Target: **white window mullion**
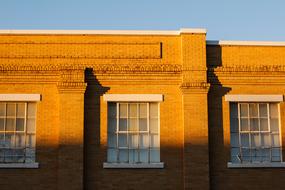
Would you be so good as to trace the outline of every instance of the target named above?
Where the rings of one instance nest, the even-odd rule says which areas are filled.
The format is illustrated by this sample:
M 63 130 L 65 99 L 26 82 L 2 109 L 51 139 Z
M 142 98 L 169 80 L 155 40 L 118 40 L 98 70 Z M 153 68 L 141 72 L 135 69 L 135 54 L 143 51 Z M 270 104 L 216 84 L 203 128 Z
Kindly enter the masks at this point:
M 238 108 L 238 125 L 239 131 L 238 129 L 239 141 L 239 146 L 240 152 L 239 150 L 240 158 L 239 157 L 241 163 L 242 162 L 243 162 L 242 146 L 241 139 L 241 119 L 240 114 L 241 116 L 240 111 L 240 104 L 239 102 L 237 106 Z

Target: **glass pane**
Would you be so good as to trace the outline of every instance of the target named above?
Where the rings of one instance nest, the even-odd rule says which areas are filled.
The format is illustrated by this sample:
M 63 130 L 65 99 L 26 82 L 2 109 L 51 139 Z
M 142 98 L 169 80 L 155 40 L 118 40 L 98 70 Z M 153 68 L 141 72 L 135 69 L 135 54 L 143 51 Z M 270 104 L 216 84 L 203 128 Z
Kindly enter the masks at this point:
M 241 136 L 241 143 L 242 147 L 249 147 L 249 134 L 245 133 L 246 134 L 240 134 Z
M 279 123 L 278 119 L 270 119 L 270 127 L 272 132 L 278 132 L 279 130 Z
M 268 148 L 264 149 L 262 149 L 262 161 L 270 161 L 270 149 Z
M 129 152 L 129 163 L 135 163 L 139 162 L 139 151 L 135 149 L 130 149 Z
M 136 117 L 134 118 L 138 117 L 137 108 L 137 104 L 129 104 L 129 117 L 134 117 L 132 118 Z
M 108 149 L 107 156 L 107 162 L 111 162 L 112 163 L 113 162 L 117 162 L 117 150 L 115 149 Z
M 160 145 L 159 140 L 159 135 L 150 135 L 150 147 L 159 148 L 159 143 Z
M 276 104 L 271 103 L 270 106 L 270 117 L 273 118 L 278 118 L 278 105 Z
M 127 104 L 119 104 L 119 112 L 120 116 L 118 117 L 123 118 L 127 118 Z
M 251 131 L 259 131 L 258 119 L 254 118 L 251 118 L 250 121 L 250 127 Z
M 281 152 L 279 148 L 272 148 L 272 161 L 280 161 L 281 159 Z
M 150 162 L 155 163 L 156 162 L 160 162 L 160 150 L 158 149 L 151 149 L 150 152 Z
M 147 126 L 147 119 L 145 118 L 141 119 L 139 119 L 139 130 L 142 131 L 148 131 Z
M 240 113 L 241 117 L 248 117 L 248 104 L 240 104 Z
M 5 133 L 0 133 L 0 149 L 4 147 L 5 147 L 4 134 Z
M 259 116 L 262 117 L 267 117 L 267 104 L 259 104 Z
M 139 137 L 138 139 L 139 136 L 135 134 L 129 134 L 129 148 L 138 148 L 138 142 L 139 140 L 138 141 Z
M 237 133 L 231 133 L 231 137 L 230 142 L 231 140 L 231 146 L 234 147 L 239 147 L 239 134 Z
M 24 127 L 25 119 L 23 118 L 17 118 L 16 121 L 16 131 L 24 131 Z
M 15 131 L 15 125 L 16 123 L 14 118 L 7 118 L 6 121 L 6 131 Z
M 36 109 L 36 103 L 28 103 L 28 117 L 35 117 Z
M 117 135 L 115 134 L 109 133 L 108 136 L 108 147 L 111 148 L 109 147 L 113 148 L 117 147 Z
M 260 149 L 252 149 L 251 152 L 251 156 L 252 162 L 261 162 L 262 160 L 262 150 Z
M 258 104 L 249 104 L 249 113 L 250 117 L 258 117 Z
M 238 124 L 238 118 L 231 118 L 230 120 L 231 132 L 238 132 L 239 131 Z
M 119 149 L 119 162 L 128 162 L 128 150 L 126 149 Z
M 5 129 L 5 124 L 4 126 L 5 119 L 4 118 L 0 118 L 0 131 L 4 131 Z
M 129 131 L 138 131 L 138 119 L 134 118 L 130 118 L 132 119 L 129 119 Z
M 239 148 L 231 148 L 231 162 L 236 163 L 240 162 L 240 157 L 239 150 L 240 152 Z
M 35 135 L 26 135 L 26 147 L 29 148 L 35 148 L 35 142 L 36 140 Z
M 230 114 L 231 118 L 238 118 L 238 110 L 237 103 L 231 103 L 230 106 Z
M 36 132 L 35 129 L 35 119 L 34 118 L 31 118 L 27 119 L 27 133 L 35 133 Z
M 121 147 L 128 147 L 127 138 L 127 134 L 118 134 L 118 146 Z
M 248 120 L 247 118 L 242 118 L 240 119 L 241 125 L 241 131 L 249 131 L 249 127 Z
M 17 106 L 17 117 L 19 117 L 24 118 L 25 116 L 25 104 L 23 103 L 18 103 Z
M 142 148 L 148 148 L 149 146 L 149 135 L 147 134 L 140 134 L 140 139 L 139 144 L 140 142 L 139 146 Z
M 251 146 L 254 147 L 260 147 L 260 136 L 257 132 L 257 134 L 253 134 L 252 132 L 251 137 Z
M 261 145 L 264 147 L 270 147 L 271 146 L 270 139 L 270 134 L 266 133 L 261 133 Z
M 147 118 L 147 104 L 145 103 L 143 104 L 139 104 L 139 109 L 140 113 L 139 114 L 140 118 Z
M 151 118 L 150 121 L 150 133 L 158 133 L 158 119 L 156 118 Z
M 268 119 L 266 118 L 267 119 L 261 118 L 260 121 L 260 130 L 263 131 L 269 131 L 268 123 Z
M 28 163 L 35 162 L 35 149 L 27 148 L 26 149 L 26 157 L 25 162 Z
M 127 119 L 120 119 L 119 122 L 119 131 L 127 131 Z
M 148 153 L 149 153 L 148 149 L 140 149 L 139 152 L 140 150 L 139 154 L 140 158 L 140 162 L 144 163 L 148 163 Z
M 272 136 L 272 146 L 275 147 L 279 147 L 280 145 L 279 134 L 272 134 L 271 138 Z
M 0 117 L 5 117 L 6 115 L 6 109 L 5 111 L 6 107 L 6 104 L 4 103 L 0 103 Z
M 117 119 L 115 118 L 109 118 L 108 121 L 108 132 L 115 133 L 116 132 L 117 124 Z
M 251 149 L 248 149 L 242 148 L 242 155 L 241 159 L 242 157 L 242 162 L 250 162 L 251 161 L 250 150 Z
M 15 136 L 12 134 L 5 134 L 5 147 L 7 148 L 16 147 L 14 146 L 15 144 Z
M 4 150 L 3 149 L 1 150 L 0 148 L 0 162 L 4 162 Z
M 150 111 L 150 117 L 155 118 L 159 117 L 158 116 L 158 103 L 150 103 L 149 105 L 150 109 L 149 107 Z
M 16 104 L 14 103 L 7 103 L 7 116 L 11 116 L 15 117 L 16 113 Z
M 21 148 L 19 147 L 25 148 L 25 134 L 16 134 L 15 137 L 15 147 Z
M 108 117 L 111 118 L 116 118 L 117 110 L 117 104 L 115 103 L 108 103 Z

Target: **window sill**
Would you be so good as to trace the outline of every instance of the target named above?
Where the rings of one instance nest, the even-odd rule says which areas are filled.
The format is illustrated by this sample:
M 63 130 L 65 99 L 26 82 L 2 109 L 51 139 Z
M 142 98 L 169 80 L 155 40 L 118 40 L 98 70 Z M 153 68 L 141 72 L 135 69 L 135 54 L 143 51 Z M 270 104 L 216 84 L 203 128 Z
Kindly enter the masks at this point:
M 39 168 L 39 163 L 0 163 L 0 168 L 16 168 L 14 169 L 19 168 Z
M 285 167 L 285 162 L 277 162 L 261 163 L 234 163 L 228 162 L 227 165 L 228 168 L 281 168 Z
M 111 168 L 116 169 L 114 168 L 123 169 L 123 168 L 130 169 L 134 169 L 143 168 L 141 169 L 148 168 L 164 168 L 164 164 L 163 162 L 155 163 L 138 163 L 134 164 L 122 163 L 109 163 L 105 162 L 103 165 L 103 168 L 107 168 L 105 169 Z

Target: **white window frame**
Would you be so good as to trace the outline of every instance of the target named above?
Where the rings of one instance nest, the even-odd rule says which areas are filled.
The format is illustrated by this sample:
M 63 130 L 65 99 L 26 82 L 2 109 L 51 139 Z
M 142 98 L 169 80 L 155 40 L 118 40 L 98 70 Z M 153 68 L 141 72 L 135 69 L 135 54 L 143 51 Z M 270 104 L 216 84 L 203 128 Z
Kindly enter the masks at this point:
M 251 103 L 264 103 L 264 102 L 268 103 L 279 103 L 284 101 L 283 99 L 283 95 L 225 95 L 225 101 L 229 102 L 240 103 L 246 102 Z M 281 155 L 281 161 L 279 162 L 271 162 L 251 163 L 238 163 L 228 162 L 227 165 L 228 168 L 280 168 L 285 167 L 285 162 L 283 162 L 282 157 L 282 137 L 281 126 L 280 109 L 280 105 L 278 104 L 279 120 L 279 128 Z
M 0 101 L 3 102 L 36 102 L 41 101 L 41 94 L 0 94 Z M 35 168 L 39 168 L 39 163 L 37 162 L 33 162 L 35 163 L 0 163 L 0 168 L 31 168 L 31 169 Z
M 145 103 L 154 102 L 162 102 L 163 100 L 163 95 L 161 94 L 107 94 L 103 95 L 103 100 L 107 102 L 121 103 L 122 102 L 131 103 L 133 102 L 140 103 L 147 102 Z M 164 164 L 163 162 L 153 163 L 114 163 L 104 162 L 103 164 L 103 168 L 114 168 L 112 169 L 119 168 L 127 168 L 131 169 L 146 168 L 164 168 Z M 159 118 L 158 124 L 159 130 L 159 136 L 160 134 L 160 107 L 158 103 L 159 114 L 158 116 Z

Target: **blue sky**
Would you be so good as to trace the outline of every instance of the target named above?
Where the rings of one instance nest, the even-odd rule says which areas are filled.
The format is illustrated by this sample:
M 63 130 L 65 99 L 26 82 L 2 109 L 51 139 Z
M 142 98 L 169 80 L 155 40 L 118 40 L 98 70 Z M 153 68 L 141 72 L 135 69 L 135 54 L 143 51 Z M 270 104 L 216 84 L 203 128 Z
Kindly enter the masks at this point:
M 97 29 L 102 30 L 116 29 L 123 30 L 178 30 L 181 28 L 207 28 L 207 39 L 216 40 L 260 40 L 285 41 L 285 0 L 0 0 L 0 29 L 62 29 L 85 30 Z

